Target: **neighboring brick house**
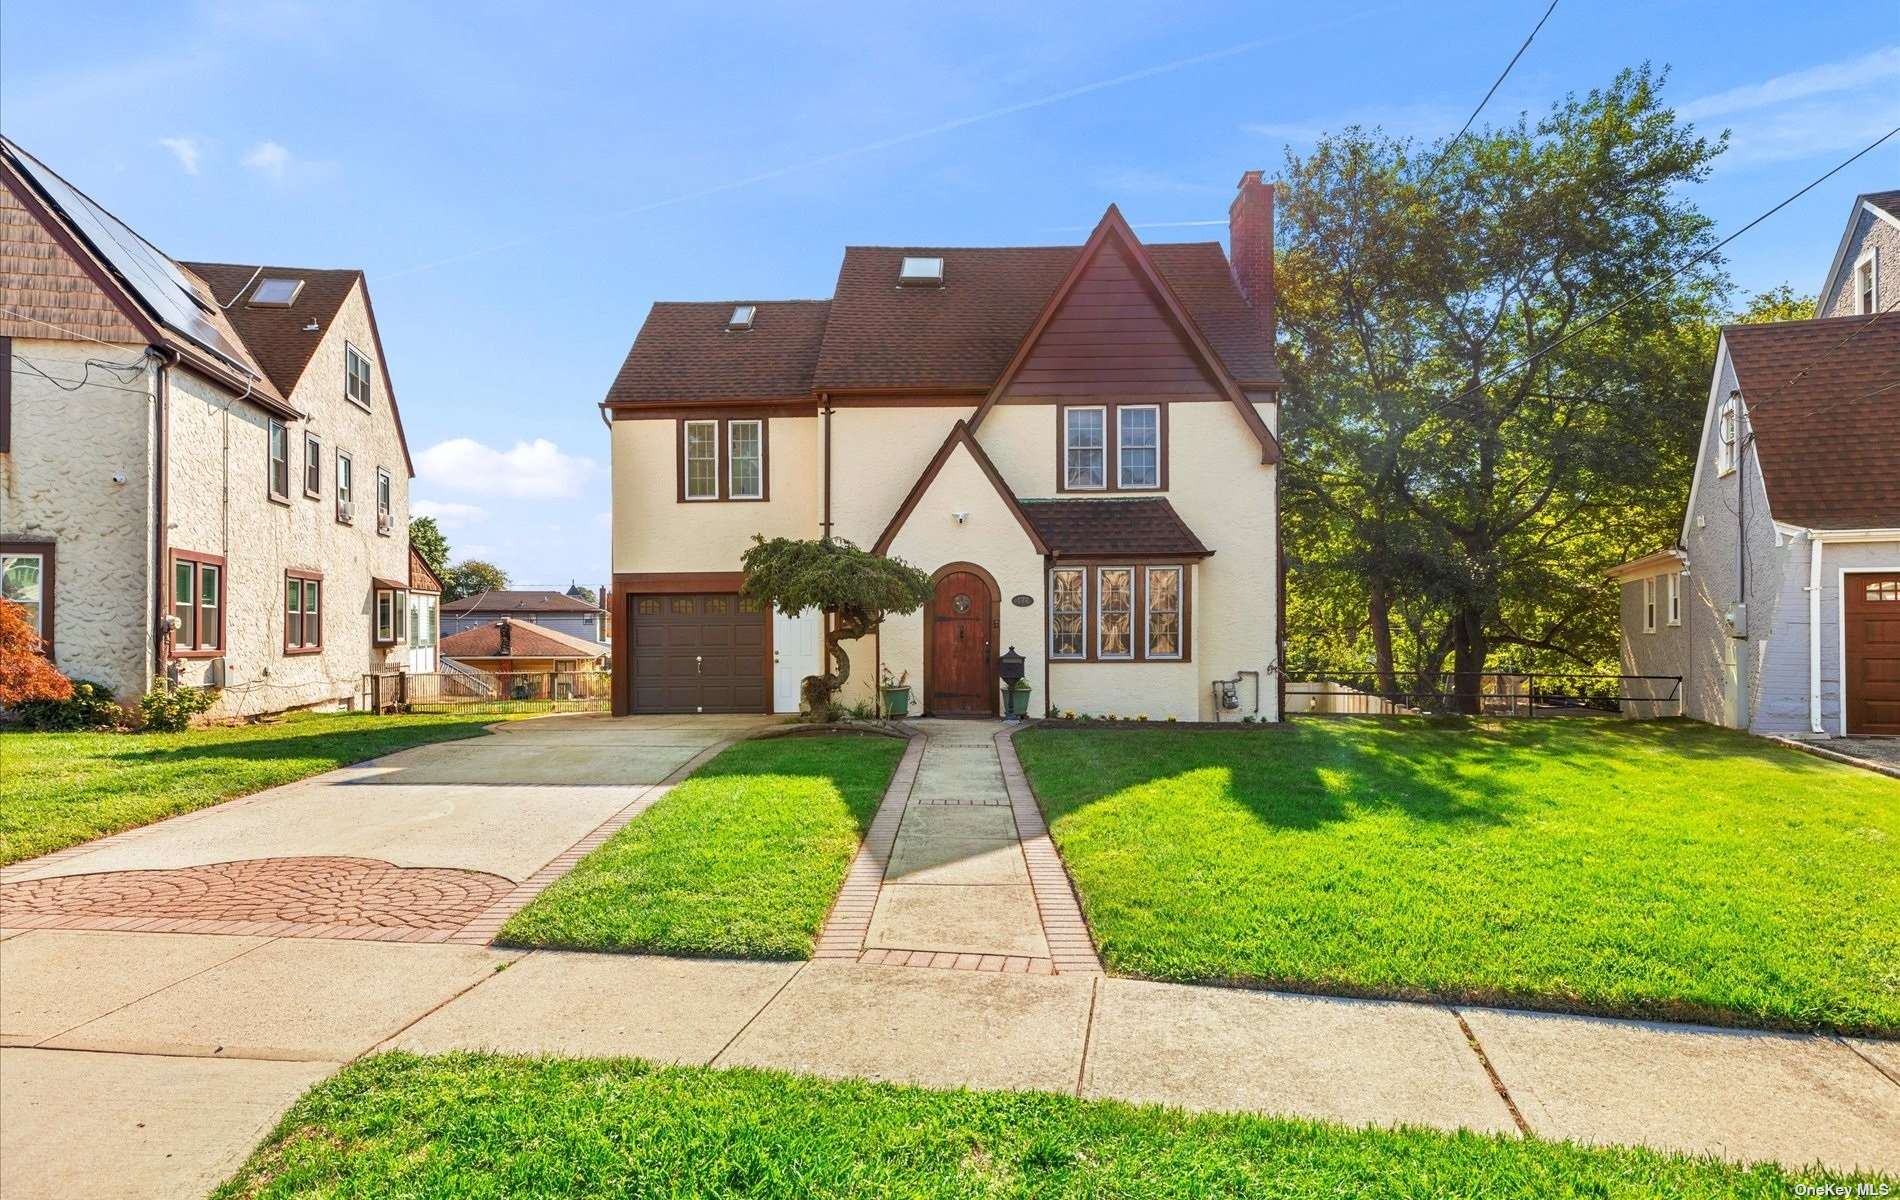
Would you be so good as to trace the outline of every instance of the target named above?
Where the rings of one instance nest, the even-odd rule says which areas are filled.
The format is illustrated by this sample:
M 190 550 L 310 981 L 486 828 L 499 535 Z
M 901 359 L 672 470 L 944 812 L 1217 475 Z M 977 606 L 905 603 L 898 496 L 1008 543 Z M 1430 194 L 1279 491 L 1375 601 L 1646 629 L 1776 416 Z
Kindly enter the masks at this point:
M 543 626 L 595 645 L 605 642 L 602 626 L 605 614 L 599 605 L 579 595 L 551 590 L 510 590 L 486 591 L 441 605 L 443 636 L 490 624 L 502 617 Z
M 614 711 L 797 711 L 801 678 L 820 671 L 820 614 L 783 617 L 739 596 L 741 556 L 753 536 L 836 537 L 916 565 L 932 577 L 931 602 L 847 647 L 854 665 L 844 702 L 872 700 L 881 668 L 908 675 L 921 709 L 940 716 L 997 712 L 999 659 L 1012 647 L 1022 656 L 1036 713 L 1047 707 L 1160 719 L 1277 718 L 1280 645 L 1277 400 L 1280 377 L 1273 356 L 1272 187 L 1249 171 L 1230 209 L 1231 263 L 1218 242 L 1145 245 L 1112 206 L 1081 247 L 847 247 L 831 299 L 654 304 L 602 406 L 612 426 Z
M 223 688 L 217 712 L 232 714 L 351 703 L 363 674 L 405 666 L 409 642 L 408 483 L 413 474 L 364 276 L 360 271 L 177 262 L 10 141 L 0 140 L 0 353 L 0 549 L 7 597 L 28 603 L 61 670 L 101 682 L 131 703 L 158 677 Z
M 1818 297 L 1816 317 L 1846 316 L 1900 310 L 1900 189 L 1859 195 Z
M 1683 676 L 1682 710 L 1693 718 L 1757 732 L 1807 735 L 1900 734 L 1900 310 L 1863 298 L 1844 316 L 1726 327 L 1722 332 L 1690 496 L 1677 545 L 1612 569 L 1622 593 L 1622 661 L 1629 674 Z M 1868 258 L 1865 252 L 1890 215 L 1869 224 L 1869 197 L 1860 198 L 1843 245 L 1862 249 L 1840 254 L 1822 292 L 1823 311 L 1836 311 Z M 1643 695 L 1626 707 L 1635 716 L 1673 710 Z M 1889 285 L 1862 277 L 1869 288 Z

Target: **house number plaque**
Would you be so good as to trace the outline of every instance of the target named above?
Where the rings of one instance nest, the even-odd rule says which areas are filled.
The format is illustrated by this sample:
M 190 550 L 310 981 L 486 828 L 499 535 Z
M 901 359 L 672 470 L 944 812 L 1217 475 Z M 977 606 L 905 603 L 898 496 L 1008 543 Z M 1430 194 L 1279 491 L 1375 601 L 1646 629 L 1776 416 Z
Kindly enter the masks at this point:
M 1011 597 L 1011 602 L 1014 606 L 1021 607 L 1029 607 L 1033 604 L 1033 600 L 1031 596 L 1027 594 L 1017 594 Z

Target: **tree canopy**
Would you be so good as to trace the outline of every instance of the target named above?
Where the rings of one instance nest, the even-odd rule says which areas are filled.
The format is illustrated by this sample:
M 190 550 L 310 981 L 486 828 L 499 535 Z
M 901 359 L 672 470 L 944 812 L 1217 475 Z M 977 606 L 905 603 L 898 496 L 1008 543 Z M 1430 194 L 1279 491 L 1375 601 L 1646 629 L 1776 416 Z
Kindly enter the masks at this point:
M 1396 669 L 1442 674 L 1447 659 L 1468 705 L 1484 669 L 1590 669 L 1615 663 L 1616 599 L 1602 568 L 1670 541 L 1687 486 L 1726 281 L 1712 247 L 1711 222 L 1685 197 L 1723 148 L 1678 120 L 1659 98 L 1664 78 L 1647 67 L 1621 72 L 1609 86 L 1557 102 L 1546 114 L 1428 148 L 1353 126 L 1286 160 L 1280 246 L 1285 508 L 1291 665 L 1375 670 L 1388 690 Z
M 837 538 L 813 539 L 765 538 L 756 534 L 741 560 L 745 575 L 742 593 L 791 617 L 816 607 L 836 619 L 824 638 L 831 670 L 806 680 L 806 701 L 815 713 L 829 708 L 836 693 L 850 678 L 850 659 L 840 643 L 870 634 L 886 617 L 914 612 L 930 599 L 930 577 L 904 561 L 864 551 L 848 540 Z
M 449 568 L 450 549 L 446 538 L 433 517 L 424 516 L 411 519 L 409 526 L 409 542 L 418 554 L 439 577 L 444 576 Z
M 442 574 L 445 602 L 463 599 L 489 590 L 506 590 L 510 582 L 508 575 L 498 566 L 484 560 L 471 559 L 455 564 Z

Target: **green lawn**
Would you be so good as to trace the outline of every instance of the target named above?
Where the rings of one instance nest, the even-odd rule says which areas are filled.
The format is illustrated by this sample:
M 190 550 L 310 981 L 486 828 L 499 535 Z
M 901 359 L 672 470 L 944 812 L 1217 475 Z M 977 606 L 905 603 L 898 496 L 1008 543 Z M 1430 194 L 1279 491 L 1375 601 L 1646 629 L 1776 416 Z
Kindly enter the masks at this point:
M 517 945 L 767 958 L 806 958 L 905 746 L 895 738 L 848 736 L 799 736 L 742 742 L 716 757 L 580 863 L 504 926 L 499 940 Z
M 1743 1025 L 1900 1033 L 1900 783 L 1703 725 L 1560 719 L 1495 723 L 1327 719 L 1245 732 L 1036 730 L 1018 738 L 1019 750 L 1110 970 L 1169 980 L 1235 981 L 1304 990 L 1435 998 Z
M 429 1058 L 392 1054 L 361 1061 L 306 1094 L 214 1200 L 256 1197 L 860 1196 L 1323 1197 L 1758 1197 L 1787 1198 L 1797 1183 L 1852 1183 L 1848 1177 L 1735 1165 L 1633 1149 L 1595 1149 L 1537 1140 L 1411 1130 L 1370 1131 L 1289 1119 L 1202 1115 L 1046 1094 L 942 1092 L 859 1082 L 836 1082 L 753 1071 L 655 1067 L 636 1061 L 533 1060 L 464 1055 Z
M 18 861 L 422 743 L 476 736 L 499 716 L 305 714 L 266 724 L 205 727 L 179 733 L 0 733 L 0 863 Z

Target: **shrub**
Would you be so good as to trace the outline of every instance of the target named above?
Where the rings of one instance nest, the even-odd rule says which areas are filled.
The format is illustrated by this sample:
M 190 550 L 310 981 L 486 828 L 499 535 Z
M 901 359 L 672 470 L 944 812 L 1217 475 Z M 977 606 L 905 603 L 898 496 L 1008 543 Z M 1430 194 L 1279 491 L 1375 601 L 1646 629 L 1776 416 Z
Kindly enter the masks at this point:
M 155 732 L 178 732 L 187 728 L 194 717 L 206 711 L 216 702 L 217 696 L 215 690 L 173 686 L 161 680 L 140 701 L 143 729 Z
M 40 637 L 28 622 L 25 609 L 14 602 L 0 600 L 0 707 L 16 707 L 28 702 L 65 700 L 72 694 L 72 683 L 43 656 Z
M 70 682 L 67 695 L 62 698 L 24 700 L 16 706 L 22 725 L 27 729 L 39 731 L 76 731 L 116 726 L 123 721 L 124 713 L 115 702 L 111 689 L 92 681 L 78 680 Z

